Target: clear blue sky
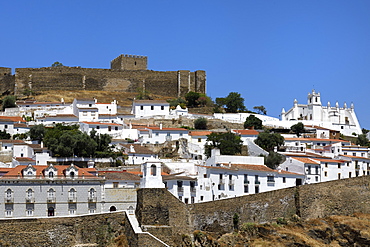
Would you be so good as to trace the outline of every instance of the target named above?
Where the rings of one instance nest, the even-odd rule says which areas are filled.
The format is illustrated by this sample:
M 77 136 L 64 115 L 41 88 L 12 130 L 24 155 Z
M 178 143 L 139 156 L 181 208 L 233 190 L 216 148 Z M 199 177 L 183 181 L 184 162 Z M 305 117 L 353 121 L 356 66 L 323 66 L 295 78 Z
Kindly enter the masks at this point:
M 286 0 L 254 0 L 226 1 L 208 0 L 186 1 L 170 0 L 126 1 L 122 0 L 96 1 L 92 0 L 56 1 L 1 1 L 0 10 L 1 34 L 0 39 L 0 66 L 13 68 L 50 66 L 54 61 L 60 61 L 65 65 L 92 68 L 109 68 L 111 60 L 120 54 L 148 55 L 148 68 L 154 70 L 207 70 L 207 94 L 213 99 L 226 96 L 230 92 L 239 92 L 245 100 L 246 107 L 251 110 L 254 106 L 265 105 L 268 115 L 278 117 L 283 107 L 287 110 L 292 107 L 295 98 L 301 103 L 306 103 L 307 93 L 314 89 L 321 92 L 322 101 L 325 106 L 329 100 L 333 106 L 337 100 L 340 106 L 353 102 L 362 128 L 370 129 L 369 93 L 370 89 L 370 1 L 326 0 Z

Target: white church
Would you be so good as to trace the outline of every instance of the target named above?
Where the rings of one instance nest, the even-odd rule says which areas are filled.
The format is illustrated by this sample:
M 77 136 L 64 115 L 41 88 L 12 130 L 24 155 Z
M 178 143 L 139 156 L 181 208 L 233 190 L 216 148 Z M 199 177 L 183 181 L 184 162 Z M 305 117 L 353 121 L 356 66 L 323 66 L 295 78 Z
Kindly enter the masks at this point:
M 334 130 L 340 131 L 340 133 L 347 136 L 351 136 L 354 133 L 359 134 L 363 134 L 358 120 L 355 113 L 353 104 L 352 102 L 349 108 L 345 102 L 342 108 L 339 106 L 338 102 L 333 106 L 328 102 L 327 106 L 323 106 L 321 102 L 321 97 L 319 92 L 315 92 L 315 90 L 312 90 L 312 93 L 308 93 L 307 104 L 298 104 L 297 100 L 294 100 L 294 104 L 292 108 L 287 111 L 282 108 L 281 118 L 280 122 L 288 127 L 296 123 L 301 122 L 305 125 L 314 125 L 323 127 Z

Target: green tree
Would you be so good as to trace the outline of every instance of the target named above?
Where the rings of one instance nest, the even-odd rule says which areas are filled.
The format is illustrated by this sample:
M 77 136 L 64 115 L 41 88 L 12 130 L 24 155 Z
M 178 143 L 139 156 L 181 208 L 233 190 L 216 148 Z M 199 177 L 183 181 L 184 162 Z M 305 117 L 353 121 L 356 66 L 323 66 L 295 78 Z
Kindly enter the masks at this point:
M 185 99 L 187 102 L 187 106 L 190 107 L 197 107 L 199 103 L 198 102 L 199 96 L 200 98 L 200 94 L 196 92 L 191 91 L 189 92 L 185 95 Z
M 241 112 L 245 111 L 246 109 L 244 105 L 244 100 L 239 93 L 235 92 L 231 92 L 225 99 L 226 112 L 230 113 L 234 113 Z
M 262 105 L 260 106 L 256 106 L 252 108 L 257 111 L 257 113 L 265 115 L 267 114 L 267 112 L 264 106 Z
M 199 118 L 194 121 L 194 128 L 197 129 L 203 130 L 207 129 L 207 122 L 208 122 L 206 118 L 202 117 Z
M 264 162 L 266 166 L 272 169 L 276 169 L 283 161 L 284 160 L 284 156 L 278 153 L 272 151 L 271 150 L 267 156 L 264 156 Z
M 43 139 L 45 134 L 45 126 L 41 124 L 37 125 L 35 125 L 30 128 L 29 135 L 31 139 L 32 140 L 36 140 L 40 143 Z
M 61 63 L 57 61 L 55 62 L 50 66 L 53 67 L 61 67 L 65 66 Z
M 257 117 L 253 116 L 255 115 L 251 115 L 247 117 L 245 122 L 244 123 L 244 128 L 251 128 L 253 127 L 255 129 L 262 129 L 262 120 L 261 120 Z
M 11 135 L 4 130 L 5 131 L 1 131 L 0 129 L 0 139 L 10 139 L 11 137 Z
M 360 146 L 370 146 L 369 143 L 369 141 L 366 135 L 365 134 L 362 134 L 358 135 L 356 140 L 356 144 Z
M 256 144 L 265 150 L 269 152 L 274 150 L 275 146 L 276 147 L 278 148 L 284 144 L 284 139 L 280 134 L 276 133 L 273 133 L 263 132 L 261 133 L 260 133 L 255 141 Z
M 205 155 L 208 157 L 212 156 L 211 155 L 211 150 L 215 148 L 216 148 L 220 149 L 220 153 L 223 155 L 234 155 L 238 153 L 241 153 L 242 143 L 240 136 L 234 134 L 230 132 L 222 133 L 214 133 L 214 132 L 209 135 L 207 135 L 207 143 L 209 143 L 205 145 Z
M 2 102 L 2 111 L 3 111 L 7 108 L 9 108 L 16 107 L 16 103 L 15 105 L 16 100 L 15 96 L 9 95 L 5 97 Z
M 300 133 L 303 133 L 305 132 L 305 130 L 304 126 L 302 122 L 298 122 L 298 123 L 291 126 L 291 128 L 292 132 L 296 134 L 298 137 L 302 134 Z
M 176 98 L 178 99 L 171 99 L 166 101 L 170 104 L 170 108 L 173 109 L 174 109 L 178 106 L 176 105 L 181 105 L 179 106 L 183 109 L 187 108 L 186 107 L 186 100 L 185 100 L 181 98 Z
M 138 100 L 152 100 L 152 97 L 150 96 L 150 92 L 146 90 L 143 88 L 138 88 L 137 91 L 138 95 L 137 93 L 136 98 Z

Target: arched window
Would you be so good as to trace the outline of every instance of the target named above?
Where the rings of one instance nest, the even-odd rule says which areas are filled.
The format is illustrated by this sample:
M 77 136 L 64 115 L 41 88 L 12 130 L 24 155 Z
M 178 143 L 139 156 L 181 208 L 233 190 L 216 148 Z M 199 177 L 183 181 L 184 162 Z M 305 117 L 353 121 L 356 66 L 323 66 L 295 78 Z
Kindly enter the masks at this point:
M 70 171 L 70 175 L 71 179 L 74 179 L 75 175 L 76 174 L 72 171 L 71 173 Z
M 33 191 L 30 187 L 26 192 L 26 197 L 27 199 L 31 199 L 33 196 Z
M 96 192 L 94 188 L 91 188 L 89 191 L 89 199 L 94 199 L 96 194 Z
M 73 188 L 72 187 L 69 191 L 69 198 L 72 199 L 76 198 L 76 190 Z
M 53 171 L 49 171 L 48 176 L 49 178 L 53 178 L 54 176 L 54 175 Z
M 151 165 L 151 174 L 152 176 L 156 176 L 156 165 L 152 164 L 154 165 Z
M 52 199 L 51 200 L 55 198 L 55 190 L 52 188 L 50 188 L 47 192 L 48 199 Z
M 12 191 L 10 188 L 6 190 L 6 197 L 7 199 L 11 199 L 12 197 Z
M 111 206 L 110 208 L 110 212 L 116 211 L 116 207 L 115 206 Z

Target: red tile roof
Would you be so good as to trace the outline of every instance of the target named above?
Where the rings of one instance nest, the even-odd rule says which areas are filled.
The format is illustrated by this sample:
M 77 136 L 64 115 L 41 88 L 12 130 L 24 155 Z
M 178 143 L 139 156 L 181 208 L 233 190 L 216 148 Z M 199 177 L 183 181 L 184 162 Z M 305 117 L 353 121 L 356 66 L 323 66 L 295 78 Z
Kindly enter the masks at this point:
M 211 134 L 213 132 L 209 131 L 189 131 L 189 136 L 206 136 Z
M 22 117 L 14 116 L 0 116 L 0 120 L 4 120 L 16 122 L 26 122 Z
M 292 159 L 294 159 L 307 164 L 318 164 L 318 162 L 313 161 L 309 158 L 292 157 Z
M 259 133 L 258 131 L 249 129 L 246 129 L 242 130 L 232 130 L 236 133 L 242 135 L 258 135 Z
M 105 125 L 118 126 L 122 126 L 121 124 L 113 123 L 96 122 L 81 122 L 84 123 L 91 125 Z

